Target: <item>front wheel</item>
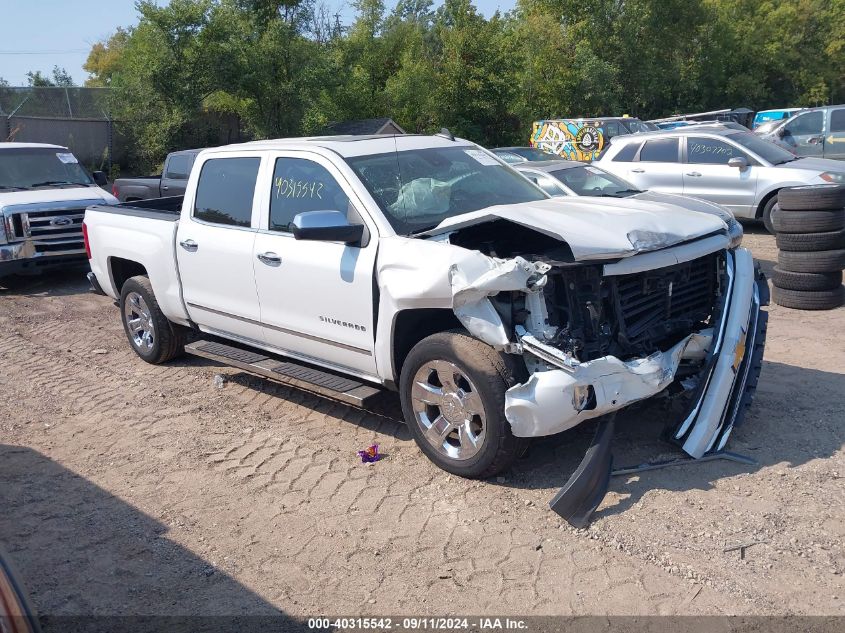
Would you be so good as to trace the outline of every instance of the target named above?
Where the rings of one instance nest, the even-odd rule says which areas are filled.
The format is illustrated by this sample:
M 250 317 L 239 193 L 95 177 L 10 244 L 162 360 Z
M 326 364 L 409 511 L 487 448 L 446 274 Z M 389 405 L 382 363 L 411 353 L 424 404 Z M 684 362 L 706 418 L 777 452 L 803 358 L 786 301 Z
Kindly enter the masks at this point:
M 185 328 L 169 321 L 160 308 L 148 278 L 144 276 L 135 276 L 126 281 L 121 289 L 120 308 L 124 330 L 133 349 L 144 361 L 153 364 L 163 363 L 183 353 L 186 335 Z
M 505 392 L 517 382 L 508 359 L 487 345 L 464 334 L 453 332 L 444 332 L 427 337 L 413 348 L 403 364 L 400 380 L 400 390 L 403 412 L 411 433 L 423 453 L 440 468 L 462 477 L 483 478 L 492 476 L 508 468 L 526 450 L 528 439 L 514 437 L 504 413 Z
M 776 234 L 772 217 L 779 211 L 777 194 L 775 195 L 765 205 L 762 215 L 762 220 L 765 227 L 768 232 L 773 235 Z

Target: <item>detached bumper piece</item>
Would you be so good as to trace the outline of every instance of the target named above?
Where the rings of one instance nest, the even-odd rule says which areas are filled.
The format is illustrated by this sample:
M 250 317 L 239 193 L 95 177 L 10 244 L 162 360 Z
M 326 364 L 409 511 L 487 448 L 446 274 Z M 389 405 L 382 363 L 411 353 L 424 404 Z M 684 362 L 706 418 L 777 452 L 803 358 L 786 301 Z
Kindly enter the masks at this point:
M 769 314 L 760 308 L 768 303 L 769 293 L 765 278 L 746 249 L 737 249 L 728 260 L 729 293 L 714 346 L 709 355 L 699 388 L 687 414 L 676 428 L 673 437 L 690 456 L 699 458 L 711 451 L 722 450 L 734 426 L 741 424 L 754 395 L 761 370 Z
M 733 428 L 742 423 L 746 412 L 753 399 L 762 366 L 768 316 L 761 308 L 769 303 L 769 290 L 764 276 L 747 249 L 738 249 L 728 254 L 726 299 L 719 321 L 715 324 L 713 341 L 700 376 L 700 382 L 688 411 L 676 427 L 672 437 L 693 458 L 714 459 L 725 455 L 722 451 Z M 550 508 L 575 527 L 583 527 L 606 494 L 612 469 L 611 443 L 614 423 L 612 415 L 601 420 L 592 443 L 580 465 L 566 484 L 550 502 Z
M 606 495 L 611 474 L 613 460 L 611 446 L 615 423 L 615 412 L 599 420 L 598 426 L 591 444 L 577 470 L 549 503 L 551 509 L 574 527 L 579 528 L 586 526 L 590 517 Z

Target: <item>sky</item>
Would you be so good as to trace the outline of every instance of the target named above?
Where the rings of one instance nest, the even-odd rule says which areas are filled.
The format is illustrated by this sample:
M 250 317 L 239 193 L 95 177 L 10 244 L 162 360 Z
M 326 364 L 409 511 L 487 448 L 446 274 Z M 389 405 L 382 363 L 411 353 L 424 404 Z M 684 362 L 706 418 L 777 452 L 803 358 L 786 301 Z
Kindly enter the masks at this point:
M 54 66 L 64 67 L 79 86 L 88 76 L 82 67 L 93 44 L 108 37 L 118 26 L 130 26 L 137 22 L 134 0 L 0 0 L 0 72 L 0 76 L 14 86 L 26 85 L 26 72 L 40 70 L 49 76 Z M 497 10 L 508 11 L 515 6 L 516 0 L 473 0 L 481 13 L 489 17 Z M 345 0 L 327 0 L 328 5 L 338 7 L 345 22 L 350 23 L 355 12 Z M 384 0 L 389 9 L 395 4 L 395 0 Z M 159 0 L 159 4 L 166 4 L 167 0 Z

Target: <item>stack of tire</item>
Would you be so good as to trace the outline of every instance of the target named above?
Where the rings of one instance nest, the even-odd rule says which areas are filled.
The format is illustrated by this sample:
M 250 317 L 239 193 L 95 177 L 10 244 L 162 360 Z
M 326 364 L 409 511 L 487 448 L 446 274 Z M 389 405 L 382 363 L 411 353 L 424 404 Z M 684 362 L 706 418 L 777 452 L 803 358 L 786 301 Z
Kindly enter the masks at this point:
M 778 207 L 772 215 L 778 249 L 778 265 L 774 267 L 772 296 L 775 303 L 786 307 L 809 310 L 833 309 L 845 304 L 845 289 L 842 271 L 845 266 L 845 185 L 832 184 L 803 186 L 783 189 L 778 193 Z

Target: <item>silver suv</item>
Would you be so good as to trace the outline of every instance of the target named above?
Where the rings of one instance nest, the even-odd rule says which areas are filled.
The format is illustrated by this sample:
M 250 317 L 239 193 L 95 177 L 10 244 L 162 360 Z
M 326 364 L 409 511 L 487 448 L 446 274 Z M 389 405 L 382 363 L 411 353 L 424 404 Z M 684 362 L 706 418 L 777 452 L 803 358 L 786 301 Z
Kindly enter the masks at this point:
M 701 125 L 661 132 L 616 137 L 597 163 L 601 168 L 635 184 L 640 189 L 693 196 L 717 203 L 729 209 L 739 219 L 761 219 L 772 233 L 771 214 L 777 203 L 777 191 L 783 187 L 827 183 L 845 183 L 845 165 L 840 161 L 818 158 L 800 157 L 751 133 L 736 130 L 719 125 Z

